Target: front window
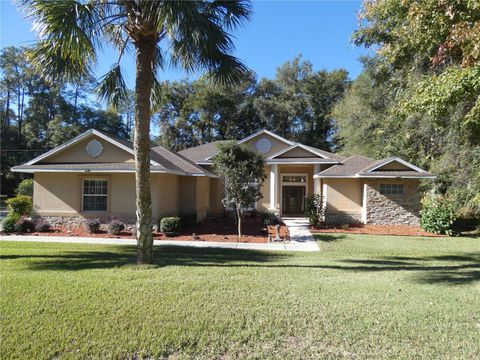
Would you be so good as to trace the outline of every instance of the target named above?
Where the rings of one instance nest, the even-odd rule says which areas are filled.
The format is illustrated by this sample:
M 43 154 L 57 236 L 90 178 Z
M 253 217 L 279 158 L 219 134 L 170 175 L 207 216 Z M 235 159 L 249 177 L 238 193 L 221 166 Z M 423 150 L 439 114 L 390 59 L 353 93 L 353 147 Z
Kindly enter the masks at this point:
M 306 183 L 306 176 L 296 175 L 283 175 L 282 180 L 282 182 L 287 183 Z
M 403 195 L 404 193 L 404 188 L 403 184 L 380 184 L 380 193 L 384 195 Z
M 107 211 L 108 183 L 107 180 L 99 179 L 84 179 L 83 182 L 82 205 L 82 211 L 88 212 L 91 211 L 100 211 L 102 212 Z

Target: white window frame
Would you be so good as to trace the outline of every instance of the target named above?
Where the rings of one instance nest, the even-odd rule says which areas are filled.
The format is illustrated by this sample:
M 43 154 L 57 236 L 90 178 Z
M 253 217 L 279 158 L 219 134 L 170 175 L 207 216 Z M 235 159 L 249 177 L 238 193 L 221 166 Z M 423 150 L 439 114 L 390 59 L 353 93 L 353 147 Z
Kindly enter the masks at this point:
M 109 204 L 109 196 L 110 192 L 109 185 L 109 180 L 108 178 L 96 177 L 85 177 L 81 179 L 81 212 L 84 213 L 104 213 L 108 212 Z M 85 210 L 84 207 L 84 198 L 85 196 L 89 197 L 98 196 L 102 196 L 106 197 L 106 209 L 104 210 Z M 107 194 L 85 194 L 84 191 L 85 181 L 105 181 L 107 185 Z
M 405 185 L 402 183 L 380 183 L 379 186 L 379 192 L 381 195 L 390 196 L 404 196 L 405 194 Z M 394 186 L 397 187 L 397 191 L 399 186 L 400 188 L 401 186 L 402 192 L 400 193 L 397 192 L 393 193 L 392 190 Z M 389 192 L 383 192 L 382 194 L 382 186 L 386 188 L 383 189 L 389 188 Z

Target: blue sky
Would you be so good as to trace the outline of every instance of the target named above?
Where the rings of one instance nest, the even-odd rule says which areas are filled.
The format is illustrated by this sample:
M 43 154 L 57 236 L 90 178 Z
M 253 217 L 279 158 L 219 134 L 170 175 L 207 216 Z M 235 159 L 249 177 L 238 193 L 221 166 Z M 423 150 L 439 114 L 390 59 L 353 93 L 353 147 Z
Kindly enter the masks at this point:
M 356 12 L 360 10 L 361 5 L 360 1 L 254 1 L 253 6 L 253 18 L 244 27 L 234 33 L 236 49 L 235 53 L 247 66 L 255 71 L 259 77 L 273 77 L 278 66 L 300 54 L 307 60 L 311 60 L 316 70 L 325 69 L 330 70 L 344 67 L 350 74 L 353 79 L 361 72 L 361 66 L 358 60 L 358 56 L 368 54 L 368 50 L 356 47 L 350 42 L 351 36 L 357 25 Z M 16 7 L 12 1 L 0 0 L 0 47 L 30 45 L 35 42 L 35 34 L 31 31 L 32 25 Z M 96 70 L 97 76 L 104 75 L 116 58 L 113 52 L 107 49 L 101 55 Z M 134 61 L 131 55 L 122 63 L 129 87 L 133 87 L 134 71 Z M 161 80 L 174 80 L 187 78 L 188 74 L 176 69 L 167 68 L 161 76 Z M 189 78 L 196 78 L 195 74 Z

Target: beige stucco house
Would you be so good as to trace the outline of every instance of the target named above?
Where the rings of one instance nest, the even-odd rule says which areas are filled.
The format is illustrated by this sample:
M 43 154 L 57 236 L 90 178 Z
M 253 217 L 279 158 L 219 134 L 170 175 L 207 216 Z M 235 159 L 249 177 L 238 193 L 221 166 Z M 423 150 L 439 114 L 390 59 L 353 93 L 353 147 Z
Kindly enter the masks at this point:
M 357 155 L 346 158 L 332 153 L 290 141 L 266 130 L 263 130 L 237 141 L 264 155 L 267 178 L 262 189 L 263 198 L 254 205 L 258 211 L 271 209 L 283 216 L 298 216 L 303 214 L 306 196 L 313 193 L 321 193 L 326 210 L 326 221 L 335 223 L 356 222 L 380 224 L 418 224 L 419 203 L 418 190 L 420 179 L 433 178 L 433 175 L 397 157 L 377 160 Z M 135 223 L 135 199 L 134 156 L 132 143 L 118 139 L 99 131 L 90 130 L 64 144 L 22 165 L 14 167 L 12 171 L 34 173 L 34 210 L 36 215 L 46 218 L 52 223 L 67 226 L 79 223 L 84 217 L 98 217 L 107 221 L 112 218 L 119 218 L 128 223 Z M 160 146 L 151 148 L 151 173 L 152 211 L 155 224 L 162 217 L 175 215 L 196 214 L 199 220 L 222 213 L 223 184 L 212 168 L 212 159 L 217 150 L 218 141 L 174 153 Z

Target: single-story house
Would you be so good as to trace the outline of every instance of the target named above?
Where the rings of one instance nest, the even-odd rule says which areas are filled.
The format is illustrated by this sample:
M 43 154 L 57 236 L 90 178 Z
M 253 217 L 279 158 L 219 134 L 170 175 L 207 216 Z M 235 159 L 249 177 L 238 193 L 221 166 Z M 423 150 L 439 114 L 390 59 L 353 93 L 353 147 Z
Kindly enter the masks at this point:
M 253 205 L 259 211 L 270 209 L 285 217 L 303 215 L 305 199 L 311 193 L 320 193 L 326 209 L 326 221 L 335 223 L 356 222 L 379 224 L 404 224 L 417 225 L 419 221 L 419 183 L 421 179 L 433 178 L 433 175 L 406 161 L 396 157 L 377 160 L 358 155 L 346 157 L 291 141 L 266 130 L 261 130 L 237 142 L 264 155 L 267 178 L 263 185 L 262 192 L 263 198 Z M 11 168 L 14 172 L 34 173 L 34 210 L 36 215 L 45 218 L 55 225 L 72 226 L 87 217 L 96 217 L 107 221 L 112 218 L 118 218 L 130 224 L 135 223 L 135 185 L 133 144 L 96 130 L 90 130 L 24 164 Z M 212 159 L 216 152 L 219 141 L 176 152 L 170 151 L 160 146 L 151 148 L 151 175 L 152 213 L 155 225 L 161 217 L 195 213 L 199 220 L 222 213 L 223 182 L 212 169 Z

